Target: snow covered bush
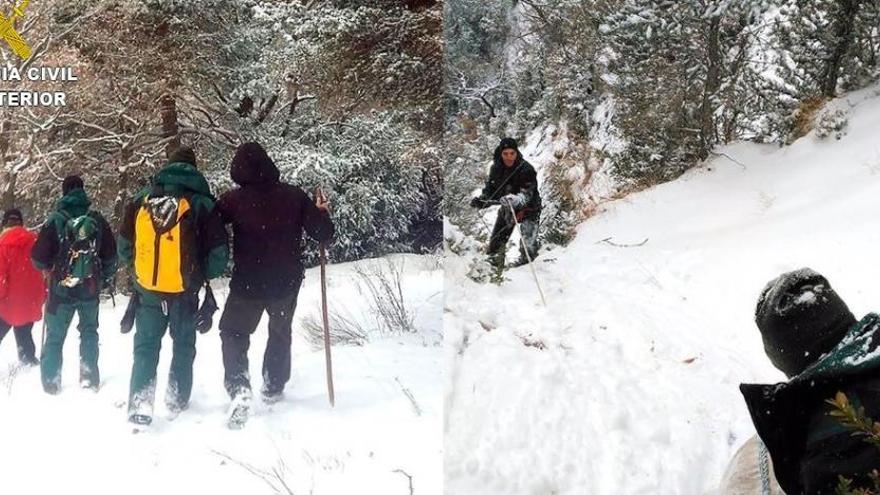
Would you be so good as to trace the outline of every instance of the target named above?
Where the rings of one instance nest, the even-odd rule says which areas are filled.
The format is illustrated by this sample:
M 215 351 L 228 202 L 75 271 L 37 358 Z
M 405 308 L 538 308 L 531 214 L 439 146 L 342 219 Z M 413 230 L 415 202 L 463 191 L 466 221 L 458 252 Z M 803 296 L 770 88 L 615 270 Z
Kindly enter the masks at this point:
M 849 117 L 848 113 L 843 109 L 830 109 L 822 112 L 819 116 L 816 125 L 816 135 L 820 138 L 826 138 L 832 136 L 836 139 L 840 139 L 845 135 Z
M 370 298 L 372 302 L 372 310 L 379 329 L 386 334 L 397 334 L 414 333 L 416 329 L 414 324 L 415 316 L 409 309 L 404 297 L 403 287 L 404 261 L 387 258 L 383 260 L 377 260 L 370 266 L 365 267 L 361 265 L 357 266 L 355 271 L 359 281 L 359 289 L 363 295 Z
M 823 109 L 827 102 L 826 98 L 818 96 L 814 96 L 805 99 L 799 103 L 792 113 L 789 133 L 786 141 L 790 143 L 804 136 L 814 129 L 817 114 Z
M 330 250 L 335 260 L 348 260 L 395 251 L 407 250 L 411 225 L 428 199 L 422 185 L 427 170 L 421 163 L 414 164 L 405 162 L 406 151 L 418 143 L 418 137 L 399 122 L 400 115 L 382 112 L 369 117 L 353 117 L 343 124 L 326 124 L 304 129 L 295 148 L 280 140 L 271 143 L 269 148 L 281 170 L 282 179 L 311 188 L 321 186 L 331 201 L 338 233 Z
M 345 309 L 333 307 L 328 309 L 329 327 L 329 338 L 332 346 L 344 345 L 357 346 L 362 346 L 369 341 L 369 331 L 358 318 Z M 302 325 L 306 339 L 313 349 L 323 349 L 325 345 L 322 312 L 320 306 L 316 312 L 309 314 L 303 318 Z

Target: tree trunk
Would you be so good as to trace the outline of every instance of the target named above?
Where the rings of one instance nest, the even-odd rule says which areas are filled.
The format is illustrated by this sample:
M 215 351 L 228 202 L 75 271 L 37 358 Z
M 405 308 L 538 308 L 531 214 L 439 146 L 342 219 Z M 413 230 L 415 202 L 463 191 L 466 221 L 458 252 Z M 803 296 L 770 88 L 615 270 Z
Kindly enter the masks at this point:
M 131 148 L 123 146 L 120 150 L 120 157 L 118 171 L 119 173 L 117 185 L 117 196 L 114 202 L 114 221 L 118 223 L 123 219 L 125 207 L 128 200 L 128 186 L 130 173 L 129 170 L 129 162 L 133 155 Z
M 247 117 L 252 111 L 254 106 L 254 102 L 252 98 L 246 95 L 241 101 L 239 105 L 235 110 L 240 117 Z
M 432 7 L 437 4 L 437 0 L 406 0 L 405 3 L 407 9 L 411 11 L 418 11 L 426 9 Z
M 841 0 L 838 4 L 840 9 L 832 22 L 832 29 L 834 36 L 832 51 L 826 62 L 821 81 L 822 87 L 822 94 L 827 97 L 834 97 L 836 93 L 837 83 L 844 60 L 854 39 L 855 29 L 855 19 L 860 7 L 860 0 Z
M 0 209 L 1 207 L 3 212 L 16 206 L 16 194 L 15 194 L 17 174 L 14 172 L 9 171 L 4 174 L 3 181 L 3 186 L 0 190 Z
M 181 146 L 181 142 L 179 134 L 179 130 L 178 117 L 176 107 L 176 102 L 173 96 L 166 94 L 160 98 L 160 112 L 162 124 L 162 136 L 166 138 L 174 138 L 166 144 L 165 150 L 167 155 L 169 155 Z
M 714 110 L 712 103 L 713 98 L 720 87 L 721 71 L 721 58 L 719 37 L 720 23 L 720 16 L 716 16 L 711 19 L 708 27 L 706 60 L 707 64 L 707 71 L 700 112 L 700 134 L 701 148 L 700 153 L 703 159 L 708 155 L 708 151 L 716 142 L 715 133 Z
M 276 91 L 270 98 L 267 103 L 263 106 L 258 115 L 255 126 L 261 125 L 268 117 L 276 105 L 278 101 L 279 97 L 279 92 Z
M 16 172 L 9 170 L 2 173 L 2 182 L 0 182 L 0 207 L 3 211 L 16 207 L 16 197 L 15 193 L 16 185 Z M 8 137 L 8 133 L 10 122 L 8 119 L 4 119 L 0 125 L 0 171 L 3 171 L 7 165 L 8 153 L 10 142 Z

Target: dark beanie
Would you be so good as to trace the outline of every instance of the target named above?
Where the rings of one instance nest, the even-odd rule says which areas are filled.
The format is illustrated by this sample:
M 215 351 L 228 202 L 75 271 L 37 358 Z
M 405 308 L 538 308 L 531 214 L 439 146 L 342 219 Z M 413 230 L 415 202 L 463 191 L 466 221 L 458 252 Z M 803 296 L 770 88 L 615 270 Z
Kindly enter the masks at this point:
M 2 226 L 5 227 L 13 225 L 19 225 L 23 224 L 23 217 L 21 211 L 17 209 L 9 209 L 4 212 L 2 219 Z
M 83 180 L 77 175 L 70 175 L 65 178 L 62 183 L 62 193 L 65 195 L 72 191 L 76 189 L 83 189 L 84 185 Z
M 504 137 L 500 142 L 499 147 L 498 145 L 499 150 L 509 149 L 513 149 L 518 151 L 518 145 L 517 141 L 513 138 L 509 137 Z
M 197 166 L 196 158 L 194 150 L 190 147 L 186 146 L 182 146 L 177 149 L 169 154 L 169 163 L 179 163 L 177 162 L 192 164 L 190 165 Z
M 799 374 L 836 346 L 857 321 L 846 305 L 823 276 L 807 267 L 778 276 L 767 285 L 760 296 L 756 310 L 755 321 L 762 335 L 765 352 L 775 366 L 790 377 Z

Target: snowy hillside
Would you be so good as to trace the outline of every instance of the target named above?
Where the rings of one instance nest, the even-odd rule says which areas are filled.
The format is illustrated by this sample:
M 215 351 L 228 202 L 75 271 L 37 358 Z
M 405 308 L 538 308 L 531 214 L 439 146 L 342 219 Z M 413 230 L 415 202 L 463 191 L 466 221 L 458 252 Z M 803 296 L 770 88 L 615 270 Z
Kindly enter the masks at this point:
M 839 140 L 809 135 L 788 147 L 739 143 L 718 150 L 722 154 L 677 180 L 608 204 L 579 228 L 577 239 L 566 248 L 542 254 L 536 266 L 549 303 L 543 308 L 528 267 L 511 270 L 501 286 L 474 283 L 466 278 L 469 259 L 450 256 L 447 260 L 445 318 L 446 346 L 445 461 L 447 493 L 459 495 L 694 494 L 713 493 L 732 454 L 754 431 L 737 387 L 740 382 L 773 382 L 784 378 L 766 359 L 752 313 L 763 284 L 781 272 L 808 265 L 826 275 L 857 316 L 880 308 L 880 257 L 880 143 L 880 88 L 873 87 L 834 101 L 831 105 L 849 114 L 847 133 Z
M 319 312 L 319 271 L 309 270 L 300 297 L 294 328 L 293 376 L 283 401 L 268 407 L 256 399 L 254 417 L 241 432 L 224 427 L 228 401 L 224 388 L 220 341 L 216 327 L 198 339 L 194 391 L 190 409 L 169 422 L 162 400 L 170 358 L 170 338 L 166 336 L 159 371 L 156 418 L 150 431 L 133 435 L 124 415 L 132 357 L 132 336 L 119 334 L 119 322 L 127 300 L 118 300 L 115 311 L 108 302 L 101 307 L 101 356 L 102 388 L 97 395 L 77 389 L 78 335 L 71 327 L 65 349 L 64 388 L 60 396 L 47 396 L 41 391 L 38 368 L 12 373 L 16 360 L 12 334 L 0 346 L 0 474 L 3 493 L 184 494 L 337 494 L 341 493 L 410 494 L 410 475 L 417 494 L 440 494 L 442 482 L 441 327 L 442 278 L 439 263 L 430 257 L 400 256 L 393 259 L 404 263 L 403 286 L 418 332 L 410 335 L 374 335 L 364 347 L 333 347 L 337 408 L 331 409 L 327 400 L 323 350 L 313 350 L 303 339 L 301 320 Z M 331 308 L 343 308 L 368 327 L 374 324 L 369 296 L 360 292 L 354 269 L 378 262 L 370 260 L 328 267 Z M 260 368 L 267 335 L 265 316 L 251 344 L 250 363 L 254 388 L 260 387 Z M 276 490 L 249 470 L 265 471 Z M 227 292 L 224 288 L 217 293 L 221 308 Z M 288 489 L 272 473 L 280 473 Z M 39 343 L 39 324 L 34 335 Z

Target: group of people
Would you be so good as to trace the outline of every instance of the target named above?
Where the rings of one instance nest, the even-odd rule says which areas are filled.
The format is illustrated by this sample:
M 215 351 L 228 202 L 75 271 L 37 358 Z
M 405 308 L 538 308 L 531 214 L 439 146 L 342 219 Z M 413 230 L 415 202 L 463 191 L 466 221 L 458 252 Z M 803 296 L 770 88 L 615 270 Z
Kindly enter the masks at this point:
M 69 176 L 62 182 L 62 196 L 36 235 L 25 228 L 22 212 L 16 209 L 4 212 L 0 237 L 0 340 L 13 328 L 22 365 L 39 365 L 43 389 L 51 395 L 61 392 L 62 348 L 73 317 L 77 314 L 80 337 L 80 387 L 97 391 L 100 387 L 98 322 L 100 293 L 113 285 L 120 264 L 132 272 L 133 292 L 127 312 L 132 314 L 135 329 L 133 359 L 128 406 L 128 420 L 137 425 L 151 424 L 161 340 L 167 330 L 174 343 L 165 404 L 173 418 L 188 407 L 192 390 L 196 332 L 210 329 L 210 311 L 203 308 L 212 297 L 209 281 L 224 274 L 229 260 L 228 225 L 232 225 L 233 267 L 229 294 L 219 325 L 225 371 L 223 383 L 232 400 L 230 427 L 240 427 L 247 419 L 252 398 L 248 359 L 249 343 L 264 311 L 269 315 L 269 337 L 263 361 L 263 401 L 279 401 L 290 377 L 292 320 L 304 272 L 300 251 L 304 232 L 319 242 L 329 242 L 335 234 L 327 200 L 318 194 L 314 201 L 301 188 L 281 182 L 279 169 L 259 143 L 245 143 L 238 148 L 231 165 L 231 177 L 238 187 L 215 199 L 190 147 L 182 147 L 170 154 L 167 165 L 127 205 L 116 236 L 102 214 L 93 209 L 80 176 Z M 34 323 L 45 317 L 45 338 L 38 361 L 32 334 Z M 207 303 L 199 309 L 199 293 L 204 286 Z

